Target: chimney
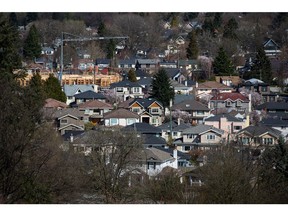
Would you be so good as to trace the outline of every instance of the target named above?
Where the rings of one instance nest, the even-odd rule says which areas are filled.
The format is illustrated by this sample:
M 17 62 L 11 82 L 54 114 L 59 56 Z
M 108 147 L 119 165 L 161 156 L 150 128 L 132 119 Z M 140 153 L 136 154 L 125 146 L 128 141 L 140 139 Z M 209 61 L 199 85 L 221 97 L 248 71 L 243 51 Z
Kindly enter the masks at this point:
M 251 94 L 248 95 L 249 99 L 248 112 L 249 114 L 252 110 L 251 107 L 252 101 L 251 103 L 252 97 L 251 99 Z
M 74 139 L 72 132 L 70 135 L 70 142 L 73 143 Z
M 177 120 L 177 125 L 180 125 L 181 123 L 181 119 L 179 117 Z
M 175 168 L 178 169 L 178 155 L 177 146 L 175 146 L 175 148 L 173 150 L 173 157 L 175 160 Z
M 185 86 L 187 86 L 187 80 L 185 80 Z

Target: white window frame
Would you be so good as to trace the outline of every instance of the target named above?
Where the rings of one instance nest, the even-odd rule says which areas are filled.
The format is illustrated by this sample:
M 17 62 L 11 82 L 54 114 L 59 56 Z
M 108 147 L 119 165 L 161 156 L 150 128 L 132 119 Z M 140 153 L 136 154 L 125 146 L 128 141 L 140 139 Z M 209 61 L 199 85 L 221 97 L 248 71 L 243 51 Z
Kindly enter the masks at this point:
M 66 119 L 61 119 L 60 122 L 62 124 L 68 124 L 68 120 Z
M 215 140 L 216 138 L 215 134 L 207 134 L 206 136 L 207 140 Z
M 116 125 L 120 124 L 119 123 L 118 119 L 116 118 L 111 118 L 110 120 L 110 124 L 111 126 Z M 116 123 L 111 122 L 114 120 L 116 120 Z
M 159 108 L 151 108 L 150 113 L 153 114 L 159 114 Z M 154 111 L 153 112 L 153 110 L 154 110 Z M 155 111 L 156 110 L 158 111 Z

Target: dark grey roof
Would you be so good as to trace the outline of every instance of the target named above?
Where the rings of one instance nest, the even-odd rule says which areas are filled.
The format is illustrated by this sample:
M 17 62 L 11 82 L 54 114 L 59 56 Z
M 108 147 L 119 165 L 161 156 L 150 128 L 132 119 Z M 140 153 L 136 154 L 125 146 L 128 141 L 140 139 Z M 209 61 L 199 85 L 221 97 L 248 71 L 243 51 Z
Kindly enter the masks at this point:
M 197 111 L 195 110 L 204 111 L 209 111 L 210 109 L 203 104 L 195 100 L 187 100 L 183 101 L 177 104 L 175 104 L 172 106 L 172 110 L 176 110 L 178 109 L 182 111 L 189 111 L 193 110 Z
M 136 77 L 141 77 L 139 78 L 144 77 L 151 77 L 151 75 L 147 73 L 143 70 L 139 69 L 138 68 L 135 72 Z
M 52 118 L 59 118 L 63 116 L 68 115 L 68 114 L 76 117 L 79 118 L 83 116 L 84 116 L 84 111 L 81 111 L 77 109 L 73 108 L 68 108 L 64 109 L 55 111 L 53 111 L 52 116 Z
M 121 130 L 126 131 L 135 131 L 139 132 L 143 134 L 161 134 L 161 129 L 158 128 L 147 123 L 136 123 L 129 125 L 121 129 Z
M 141 85 L 140 85 L 136 82 L 132 82 L 128 80 L 124 80 L 116 83 L 112 83 L 110 86 L 110 88 L 123 87 L 141 87 L 142 89 Z
M 62 136 L 64 140 L 65 141 L 69 141 L 70 139 L 70 137 L 72 134 L 74 139 L 81 136 L 81 135 L 85 133 L 85 131 L 81 131 L 77 130 L 78 131 L 72 130 L 65 130 L 65 134 L 62 135 Z
M 140 78 L 137 82 L 138 84 L 143 86 L 150 87 L 152 83 L 152 78 L 151 77 L 147 77 L 145 78 Z
M 186 85 L 188 86 L 196 86 L 196 83 L 198 82 L 191 80 L 187 80 L 180 82 L 184 85 L 188 84 Z
M 124 64 L 135 64 L 135 59 L 126 59 L 122 60 L 119 60 L 119 65 Z
M 146 145 L 150 145 L 154 146 L 152 145 L 156 146 L 156 145 L 158 146 L 159 145 L 163 146 L 161 145 L 166 145 L 166 140 L 163 138 L 159 136 L 158 137 L 152 134 L 144 134 L 142 135 L 144 143 L 142 144 Z
M 188 100 L 193 100 L 195 99 L 194 95 L 187 95 L 179 94 L 175 94 L 174 99 L 174 104 L 177 104 L 183 101 Z
M 271 128 L 271 127 L 260 124 L 255 126 L 253 125 L 251 125 L 239 131 L 237 134 L 239 134 L 243 132 L 247 132 L 253 136 L 255 136 L 257 137 L 267 132 L 268 132 L 276 137 L 279 137 L 281 135 L 281 131 Z
M 189 125 L 181 122 L 180 126 L 179 124 L 174 121 L 172 121 L 172 131 L 179 132 L 177 131 L 182 131 L 192 126 Z M 168 123 L 163 124 L 157 127 L 159 128 L 164 131 L 165 131 L 169 130 L 170 132 L 170 122 L 166 122 Z
M 182 151 L 177 151 L 178 160 L 180 156 L 180 159 L 184 159 L 188 160 L 192 157 L 187 153 L 181 152 Z M 170 153 L 171 156 L 173 156 L 173 150 L 175 149 L 171 148 L 165 148 L 158 146 L 156 147 L 154 147 L 160 150 L 164 151 L 168 153 Z
M 267 102 L 265 103 L 264 103 L 260 105 L 259 105 L 255 108 L 258 110 L 266 109 L 271 110 L 288 110 L 288 103 L 286 102 Z
M 208 118 L 205 119 L 205 121 L 220 121 L 220 118 L 224 117 L 228 120 L 226 121 L 233 122 L 242 122 L 242 120 L 228 114 L 217 114 L 219 115 L 212 116 Z
M 179 72 L 180 74 L 180 69 L 176 68 L 167 68 L 163 69 L 165 70 L 169 78 L 173 79 Z
M 216 128 L 212 126 L 200 124 L 196 126 L 193 126 L 184 130 L 183 133 L 184 134 L 200 134 L 207 131 L 211 130 L 219 134 L 224 134 L 224 131 L 220 129 Z
M 104 113 L 104 119 L 113 118 L 135 118 L 139 119 L 141 117 L 135 113 L 128 110 L 124 109 L 121 108 L 121 109 L 114 110 L 106 113 Z
M 87 91 L 77 94 L 74 95 L 75 99 L 106 99 L 106 98 L 103 94 L 94 92 L 95 91 L 88 90 L 90 91 Z
M 155 102 L 156 102 L 162 106 L 163 106 L 162 103 L 157 100 L 153 98 L 136 98 L 131 102 L 130 101 L 129 106 L 136 102 L 138 102 L 140 104 L 146 109 L 152 104 Z
M 111 60 L 109 59 L 96 59 L 95 65 L 96 63 L 96 65 L 103 64 L 110 64 Z
M 281 118 L 267 118 L 265 119 L 264 119 L 260 122 L 264 125 L 272 127 L 288 127 L 288 120 L 284 120 Z

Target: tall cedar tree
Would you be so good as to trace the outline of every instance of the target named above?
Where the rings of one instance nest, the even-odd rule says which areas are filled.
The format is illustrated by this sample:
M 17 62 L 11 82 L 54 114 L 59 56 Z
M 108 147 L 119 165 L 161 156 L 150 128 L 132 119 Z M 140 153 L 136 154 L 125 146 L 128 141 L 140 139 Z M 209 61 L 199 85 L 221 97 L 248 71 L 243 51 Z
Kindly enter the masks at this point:
M 48 78 L 44 83 L 44 89 L 47 98 L 52 98 L 62 102 L 66 103 L 66 99 L 67 99 L 65 94 L 62 90 L 61 86 L 57 78 L 50 74 Z
M 218 75 L 223 76 L 228 75 L 232 75 L 234 72 L 234 67 L 231 60 L 230 60 L 225 51 L 223 47 L 220 47 L 218 53 L 218 54 L 213 63 L 214 71 L 215 74 Z
M 115 41 L 112 39 L 110 39 L 108 43 L 106 48 L 107 52 L 107 57 L 108 59 L 112 59 L 114 58 L 114 54 L 116 47 Z
M 30 29 L 27 37 L 25 41 L 24 42 L 23 52 L 25 57 L 28 59 L 32 60 L 35 58 L 36 58 L 40 57 L 41 53 L 41 49 L 40 38 L 37 28 L 36 29 L 35 25 L 32 25 Z
M 7 19 L 4 18 L 3 14 L 0 14 L 0 51 L 1 49 L 0 56 L 0 75 L 1 77 L 5 76 L 10 78 L 14 78 L 13 72 L 15 69 L 19 69 L 21 66 L 21 59 L 19 53 L 19 38 L 17 30 L 15 27 L 10 25 Z
M 152 97 L 158 100 L 163 104 L 164 108 L 169 107 L 170 102 L 171 98 L 173 101 L 174 97 L 175 93 L 174 94 L 174 89 L 171 84 L 170 80 L 165 70 L 166 69 L 160 68 L 158 72 L 153 76 L 152 84 L 152 88 L 151 97 Z
M 238 28 L 238 24 L 235 18 L 230 18 L 228 22 L 224 27 L 223 37 L 225 38 L 236 39 L 238 38 L 236 32 L 235 32 Z
M 99 36 L 101 37 L 105 36 L 106 32 L 106 28 L 104 22 L 101 20 L 97 30 Z
M 128 80 L 132 82 L 137 82 L 136 74 L 134 70 L 132 69 L 130 69 L 128 73 Z
M 199 51 L 198 45 L 197 43 L 197 39 L 195 31 L 191 31 L 189 34 L 189 43 L 187 48 L 186 49 L 186 55 L 188 59 L 197 59 Z
M 271 64 L 269 59 L 266 55 L 263 46 L 259 46 L 261 47 L 258 47 L 256 57 L 254 61 L 254 63 L 251 69 L 251 74 L 249 78 L 257 78 L 263 81 L 268 84 L 271 84 L 273 78 L 272 75 Z

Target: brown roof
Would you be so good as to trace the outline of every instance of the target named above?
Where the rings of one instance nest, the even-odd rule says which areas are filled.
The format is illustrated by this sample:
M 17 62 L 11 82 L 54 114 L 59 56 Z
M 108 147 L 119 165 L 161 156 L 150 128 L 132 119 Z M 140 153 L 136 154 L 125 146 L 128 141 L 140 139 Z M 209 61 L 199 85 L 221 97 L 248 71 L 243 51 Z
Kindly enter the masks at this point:
M 139 120 L 140 116 L 135 113 L 125 109 L 120 108 L 122 109 L 119 109 L 115 110 L 105 113 L 104 115 L 104 119 L 111 118 L 138 118 Z
M 119 108 L 124 108 L 128 109 L 130 105 L 131 102 L 135 100 L 135 98 L 129 98 L 129 99 L 123 102 L 118 105 Z
M 242 94 L 237 92 L 232 92 L 230 93 L 220 93 L 212 97 L 211 100 L 224 101 L 228 99 L 233 100 L 231 101 L 235 101 L 239 99 L 246 102 L 249 102 L 249 99 Z
M 199 83 L 198 87 L 196 88 L 201 89 L 201 88 L 204 89 L 232 89 L 232 88 L 225 85 L 217 82 L 215 81 L 207 81 L 203 83 Z
M 56 100 L 52 98 L 49 98 L 45 100 L 45 104 L 44 107 L 47 108 L 60 108 L 58 107 L 65 108 L 69 106 L 64 103 L 60 101 Z
M 96 100 L 90 100 L 92 101 L 88 101 L 79 105 L 78 108 L 84 108 L 88 109 L 89 108 L 93 109 L 96 108 L 109 109 L 113 109 L 113 106 L 110 104 L 106 103 Z

